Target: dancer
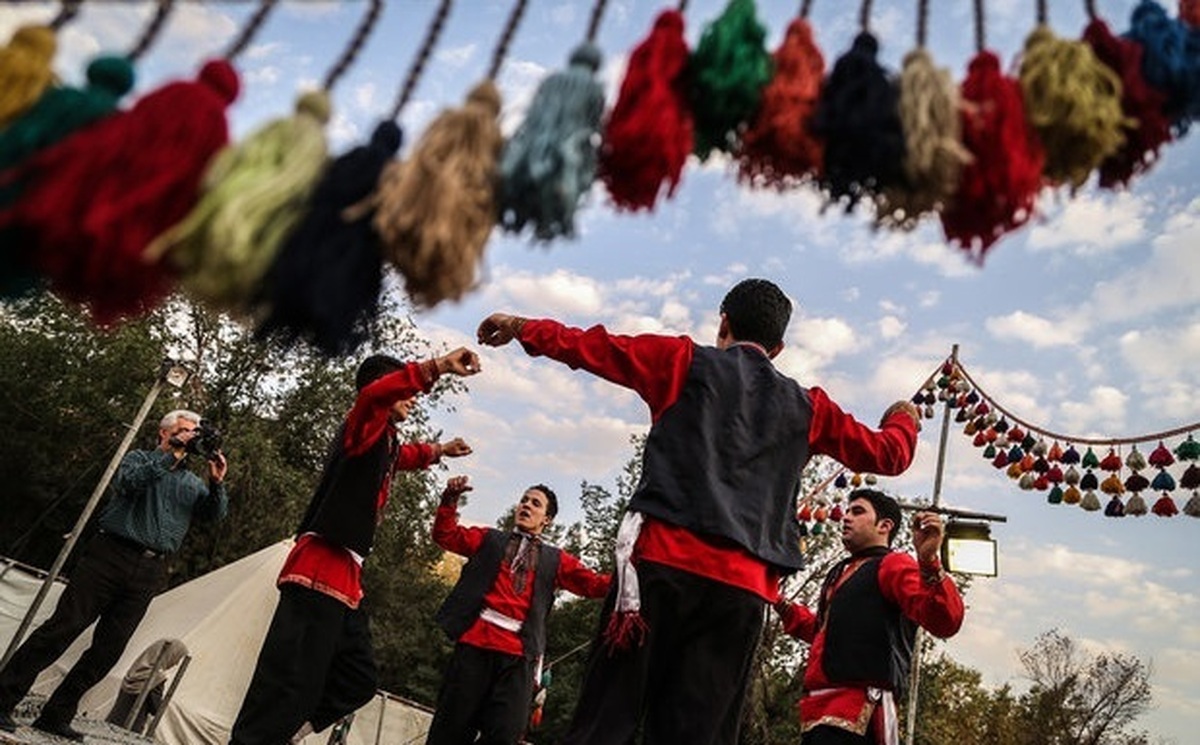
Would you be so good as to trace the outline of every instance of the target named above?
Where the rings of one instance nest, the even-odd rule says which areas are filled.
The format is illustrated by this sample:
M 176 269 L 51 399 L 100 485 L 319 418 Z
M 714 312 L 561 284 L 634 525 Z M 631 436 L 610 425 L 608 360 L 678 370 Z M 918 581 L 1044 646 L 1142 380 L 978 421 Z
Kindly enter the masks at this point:
M 376 671 L 367 617 L 362 607 L 361 565 L 371 549 L 377 525 L 389 495 L 393 470 L 422 470 L 442 458 L 467 456 L 472 450 L 460 437 L 445 443 L 400 444 L 395 426 L 407 418 L 419 393 L 428 393 L 440 374 L 473 375 L 480 370 L 477 354 L 462 347 L 441 357 L 421 363 L 406 363 L 386 355 L 371 355 L 359 365 L 356 375 L 357 398 L 334 442 L 316 490 L 297 531 L 297 542 L 285 561 L 278 580 L 280 599 L 231 735 L 233 745 L 281 745 L 302 731 L 321 731 L 368 702 L 376 691 Z
M 559 587 L 582 597 L 601 598 L 609 591 L 610 577 L 592 572 L 574 556 L 544 542 L 540 535 L 558 513 L 557 497 L 549 487 L 539 484 L 527 488 L 515 508 L 515 531 L 465 527 L 458 524 L 457 505 L 462 494 L 472 489 L 464 475 L 449 479 L 433 527 L 433 539 L 440 547 L 469 558 L 457 583 L 439 611 L 437 621 L 456 644 L 438 699 L 436 711 L 426 742 L 430 745 L 516 745 L 525 729 L 531 706 L 534 682 L 546 644 L 546 622 Z
M 565 743 L 630 743 L 642 717 L 645 743 L 736 743 L 747 679 L 767 603 L 777 601 L 779 577 L 802 567 L 796 507 L 800 473 L 812 454 L 829 455 L 853 470 L 895 475 L 907 469 L 914 454 L 919 415 L 913 404 L 901 400 L 887 409 L 877 432 L 844 413 L 819 387 L 805 388 L 776 370 L 771 361 L 781 350 L 792 304 L 778 287 L 765 279 L 745 279 L 730 290 L 722 302 L 715 348 L 701 345 L 686 336 L 614 335 L 600 325 L 583 331 L 552 320 L 533 320 L 502 313 L 491 314 L 477 329 L 480 343 L 498 347 L 516 338 L 530 355 L 548 357 L 636 391 L 649 406 L 652 424 L 645 448 L 642 479 L 632 497 L 618 536 L 616 581 L 607 601 L 602 631 L 592 649 L 584 685 Z
M 901 509 L 893 498 L 875 490 L 861 489 L 851 492 L 842 522 L 842 543 L 850 555 L 831 570 L 823 583 L 816 615 L 803 605 L 782 601 L 775 606 L 784 623 L 785 632 L 811 644 L 804 680 L 804 694 L 799 703 L 803 745 L 869 745 L 899 742 L 894 698 L 906 691 L 917 624 L 938 637 L 947 638 L 958 632 L 964 617 L 963 601 L 953 581 L 943 572 L 938 555 L 945 530 L 939 515 L 919 511 L 912 520 L 916 557 L 890 549 L 901 520 Z

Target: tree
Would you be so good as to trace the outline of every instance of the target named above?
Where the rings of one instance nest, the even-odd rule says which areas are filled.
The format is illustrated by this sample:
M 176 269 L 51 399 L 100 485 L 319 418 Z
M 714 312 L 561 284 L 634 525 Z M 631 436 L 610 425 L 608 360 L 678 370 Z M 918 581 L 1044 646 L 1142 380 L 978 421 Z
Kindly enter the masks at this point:
M 1031 647 L 1020 652 L 1019 657 L 1032 683 L 1029 692 L 1020 698 L 1030 729 L 1038 733 L 1038 741 L 1054 745 L 1119 745 L 1146 741 L 1145 733 L 1128 731 L 1131 724 L 1149 709 L 1151 701 L 1150 668 L 1138 658 L 1117 652 L 1090 654 L 1081 649 L 1077 642 L 1054 629 L 1039 635 Z

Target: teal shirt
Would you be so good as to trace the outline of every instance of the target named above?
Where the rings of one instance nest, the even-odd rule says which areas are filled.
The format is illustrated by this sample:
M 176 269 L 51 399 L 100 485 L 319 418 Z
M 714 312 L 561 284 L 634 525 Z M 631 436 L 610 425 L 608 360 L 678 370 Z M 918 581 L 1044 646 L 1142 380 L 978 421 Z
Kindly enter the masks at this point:
M 193 518 L 204 520 L 215 520 L 225 517 L 228 504 L 223 484 L 207 482 L 186 468 L 184 462 L 177 465 L 172 453 L 161 450 L 134 450 L 126 454 L 117 470 L 110 489 L 110 498 L 99 518 L 99 527 L 105 531 L 127 538 L 156 551 L 172 553 L 178 550 Z

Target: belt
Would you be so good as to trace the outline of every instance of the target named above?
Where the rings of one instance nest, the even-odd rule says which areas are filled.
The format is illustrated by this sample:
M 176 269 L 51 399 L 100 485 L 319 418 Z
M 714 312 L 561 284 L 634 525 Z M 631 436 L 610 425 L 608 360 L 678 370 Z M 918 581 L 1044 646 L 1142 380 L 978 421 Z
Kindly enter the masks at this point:
M 160 551 L 147 547 L 132 539 L 124 536 L 107 531 L 101 530 L 100 535 L 123 547 L 134 551 L 144 558 L 152 558 L 161 559 L 167 557 L 167 552 Z
M 485 607 L 480 613 L 481 619 L 513 633 L 519 633 L 523 627 L 523 622 L 498 612 L 490 608 Z

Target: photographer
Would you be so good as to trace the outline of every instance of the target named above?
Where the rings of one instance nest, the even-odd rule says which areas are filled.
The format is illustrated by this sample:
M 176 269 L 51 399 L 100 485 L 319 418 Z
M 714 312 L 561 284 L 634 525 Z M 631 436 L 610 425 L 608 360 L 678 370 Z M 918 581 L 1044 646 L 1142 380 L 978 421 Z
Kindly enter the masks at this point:
M 166 586 L 166 559 L 179 548 L 193 518 L 216 520 L 226 515 L 227 497 L 222 483 L 228 467 L 215 429 L 200 429 L 201 416 L 191 411 L 178 410 L 168 413 L 161 421 L 157 449 L 130 451 L 124 456 L 112 482 L 109 500 L 98 519 L 99 531 L 87 544 L 51 618 L 34 631 L 0 672 L 0 729 L 15 730 L 11 712 L 29 690 L 38 674 L 56 660 L 85 629 L 97 622 L 92 643 L 63 678 L 33 724 L 34 728 L 68 739 L 82 741 L 82 735 L 70 726 L 83 695 L 106 675 L 119 658 L 155 594 Z M 205 457 L 207 480 L 200 478 L 187 467 L 189 453 Z

